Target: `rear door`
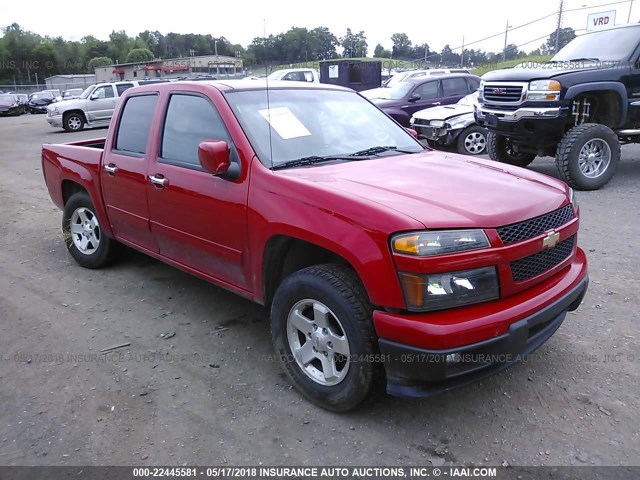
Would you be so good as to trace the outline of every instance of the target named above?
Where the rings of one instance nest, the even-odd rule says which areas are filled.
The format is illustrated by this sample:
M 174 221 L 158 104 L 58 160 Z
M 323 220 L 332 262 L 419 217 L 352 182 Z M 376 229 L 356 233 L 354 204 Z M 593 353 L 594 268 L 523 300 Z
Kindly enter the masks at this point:
M 455 77 L 451 78 L 441 78 L 442 88 L 442 98 L 441 102 L 443 105 L 456 103 L 463 97 L 469 93 L 469 87 L 464 77 Z
M 97 87 L 88 98 L 87 103 L 87 118 L 90 122 L 103 121 L 109 120 L 111 117 L 115 108 L 117 101 L 113 85 L 103 85 Z
M 229 145 L 231 162 L 240 162 L 235 146 L 213 102 L 206 95 L 193 92 L 174 91 L 169 95 L 157 156 L 150 162 L 147 192 L 150 211 L 151 229 L 155 237 L 162 255 L 182 265 L 224 284 L 246 290 L 248 282 L 243 269 L 247 242 L 247 204 L 248 180 L 244 175 L 237 181 L 214 176 L 202 169 L 198 159 L 198 144 L 207 139 L 223 140 Z
M 149 226 L 149 212 L 146 194 L 149 133 L 152 120 L 158 101 L 158 95 L 152 92 L 127 98 L 117 125 L 113 125 L 117 130 L 111 145 L 106 145 L 101 173 L 103 196 L 111 226 L 117 238 L 133 244 L 142 249 L 157 253 L 158 248 Z

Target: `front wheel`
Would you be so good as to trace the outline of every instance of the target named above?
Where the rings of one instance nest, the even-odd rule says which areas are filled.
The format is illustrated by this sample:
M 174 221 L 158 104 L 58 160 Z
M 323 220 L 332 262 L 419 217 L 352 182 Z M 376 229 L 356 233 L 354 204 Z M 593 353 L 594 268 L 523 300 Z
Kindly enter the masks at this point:
M 601 124 L 586 123 L 574 127 L 565 134 L 558 147 L 556 155 L 556 161 L 559 174 L 566 183 L 579 190 L 594 190 L 600 188 L 610 181 L 614 174 L 621 155 L 621 147 L 617 136 L 611 129 Z
M 85 192 L 78 192 L 71 197 L 65 205 L 63 213 L 63 221 L 62 226 L 65 243 L 69 252 L 78 264 L 86 268 L 100 268 L 112 262 L 117 255 L 118 245 L 115 241 L 104 234 L 101 228 L 89 195 Z
M 469 155 L 479 155 L 485 152 L 487 144 L 486 134 L 487 135 L 486 130 L 481 127 L 476 125 L 473 125 L 466 128 L 459 134 L 457 142 L 457 149 L 459 153 Z
M 84 123 L 85 123 L 84 119 L 82 115 L 78 113 L 72 113 L 64 116 L 63 126 L 66 131 L 71 132 L 81 131 L 84 127 Z
M 372 311 L 367 297 L 358 279 L 350 269 L 333 265 L 317 265 L 295 272 L 285 279 L 276 291 L 271 310 L 271 332 L 276 353 L 286 374 L 295 387 L 308 399 L 321 407 L 332 411 L 343 412 L 354 408 L 372 393 L 382 376 L 382 367 L 377 358 L 377 340 L 372 323 Z
M 492 160 L 520 167 L 526 167 L 534 160 L 536 155 L 531 153 L 519 152 L 518 145 L 512 142 L 509 138 L 490 132 L 487 135 L 487 152 Z

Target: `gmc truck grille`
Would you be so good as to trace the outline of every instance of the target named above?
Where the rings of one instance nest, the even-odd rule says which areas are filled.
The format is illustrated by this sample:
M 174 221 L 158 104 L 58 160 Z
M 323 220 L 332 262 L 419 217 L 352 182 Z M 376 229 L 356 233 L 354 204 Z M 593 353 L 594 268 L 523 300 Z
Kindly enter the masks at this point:
M 546 250 L 537 253 L 513 262 L 510 264 L 511 268 L 512 276 L 514 282 L 520 282 L 532 278 L 553 268 L 565 260 L 571 255 L 575 241 L 575 234 L 560 243 L 553 248 Z
M 522 86 L 510 86 L 488 85 L 484 87 L 483 95 L 486 102 L 513 102 L 511 103 L 519 102 L 521 99 L 523 88 Z
M 504 245 L 508 245 L 535 237 L 549 230 L 554 229 L 563 225 L 575 218 L 575 214 L 572 205 L 569 204 L 564 207 L 544 215 L 540 216 L 521 222 L 497 228 L 497 231 L 501 238 Z

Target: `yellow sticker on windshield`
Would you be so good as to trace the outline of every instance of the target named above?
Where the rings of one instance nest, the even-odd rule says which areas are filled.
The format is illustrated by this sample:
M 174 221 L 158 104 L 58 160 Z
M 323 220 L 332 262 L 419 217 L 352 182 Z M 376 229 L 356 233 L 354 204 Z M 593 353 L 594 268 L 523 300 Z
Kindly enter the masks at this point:
M 259 110 L 259 112 L 283 140 L 306 136 L 310 136 L 312 134 L 293 113 L 288 107 L 279 107 L 275 108 Z

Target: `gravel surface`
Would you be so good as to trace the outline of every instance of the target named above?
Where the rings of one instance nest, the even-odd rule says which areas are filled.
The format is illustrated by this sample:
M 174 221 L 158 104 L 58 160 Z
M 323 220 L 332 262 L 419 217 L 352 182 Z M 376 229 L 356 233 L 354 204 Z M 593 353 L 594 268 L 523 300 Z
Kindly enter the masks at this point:
M 560 329 L 530 360 L 488 380 L 436 398 L 417 401 L 383 396 L 355 412 L 339 415 L 315 408 L 292 389 L 272 357 L 267 316 L 263 308 L 139 253 L 128 250 L 121 261 L 111 268 L 95 271 L 79 268 L 65 250 L 60 232 L 61 212 L 52 204 L 42 177 L 40 155 L 41 144 L 106 136 L 105 128 L 72 134 L 50 128 L 42 114 L 0 119 L 0 406 L 0 465 L 207 465 L 636 465 L 640 463 L 639 346 L 640 147 L 626 146 L 617 176 L 601 191 L 578 193 L 583 216 L 580 243 L 589 256 L 591 285 L 582 307 L 569 315 Z M 531 168 L 556 176 L 552 159 L 536 159 Z M 101 350 L 117 347 L 104 355 Z

